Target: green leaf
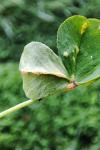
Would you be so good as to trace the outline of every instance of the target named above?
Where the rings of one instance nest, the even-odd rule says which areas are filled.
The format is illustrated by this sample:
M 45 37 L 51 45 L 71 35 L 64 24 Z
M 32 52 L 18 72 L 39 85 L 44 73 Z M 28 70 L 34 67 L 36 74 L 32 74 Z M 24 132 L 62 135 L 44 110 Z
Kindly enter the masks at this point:
M 39 42 L 32 42 L 25 46 L 25 47 L 21 57 L 20 64 L 20 71 L 22 72 L 23 80 L 23 87 L 25 92 L 27 96 L 28 97 L 32 99 L 39 99 L 46 96 L 53 94 L 60 91 L 64 91 L 67 87 L 68 79 L 68 74 L 60 58 L 47 46 Z
M 86 25 L 86 27 L 88 26 L 88 22 L 86 18 L 82 16 L 73 16 L 71 17 L 70 17 L 63 22 L 60 26 L 57 33 L 57 42 L 58 52 L 62 59 L 64 64 L 66 67 L 70 75 L 70 76 L 74 76 L 72 75 L 75 74 L 76 68 L 76 62 L 77 56 L 79 52 L 79 50 L 81 39 L 82 34 L 84 31 L 82 29 L 83 25 Z M 85 31 L 85 28 L 84 29 Z
M 77 65 L 76 76 L 76 80 L 82 84 L 89 82 L 98 78 L 100 78 L 100 21 L 96 19 L 89 19 L 89 26 L 84 34 L 84 36 L 82 38 L 80 46 L 80 52 L 77 59 Z
M 88 82 L 90 82 L 98 78 L 100 78 L 100 60 L 99 56 L 100 52 L 100 20 L 94 19 L 88 19 L 82 16 L 73 16 L 69 18 L 62 23 L 58 30 L 57 37 L 57 43 L 58 51 L 66 68 L 67 69 L 70 76 L 70 80 L 74 80 L 79 84 L 84 84 Z

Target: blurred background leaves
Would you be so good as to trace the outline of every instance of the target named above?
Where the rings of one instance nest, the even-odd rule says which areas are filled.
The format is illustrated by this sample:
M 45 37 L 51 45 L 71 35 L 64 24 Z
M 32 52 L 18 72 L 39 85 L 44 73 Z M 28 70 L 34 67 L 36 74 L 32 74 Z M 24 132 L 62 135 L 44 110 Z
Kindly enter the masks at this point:
M 25 108 L 1 120 L 0 121 L 0 149 L 7 150 L 100 150 L 100 80 L 95 83 L 87 87 L 81 87 L 76 89 L 76 90 L 64 95 L 62 94 L 49 97 L 44 100 L 40 102 L 27 108 Z M 50 46 L 57 54 L 56 41 L 56 33 L 60 23 L 70 16 L 77 14 L 84 15 L 88 17 L 94 17 L 100 19 L 100 0 L 35 0 L 0 0 L 0 112 L 10 107 L 27 99 L 24 94 L 22 87 L 22 80 L 18 69 L 18 65 L 19 61 L 23 48 L 28 42 L 35 41 L 40 41 Z

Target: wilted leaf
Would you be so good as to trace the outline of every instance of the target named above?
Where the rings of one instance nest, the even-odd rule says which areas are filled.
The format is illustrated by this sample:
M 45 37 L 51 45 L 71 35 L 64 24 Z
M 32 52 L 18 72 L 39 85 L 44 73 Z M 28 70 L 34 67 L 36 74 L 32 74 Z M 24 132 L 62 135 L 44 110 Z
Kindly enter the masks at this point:
M 28 97 L 32 99 L 38 99 L 51 95 L 55 94 L 55 93 L 67 91 L 67 85 L 68 83 L 66 79 L 60 78 L 54 75 L 42 75 L 44 74 L 37 75 L 30 73 L 26 74 L 28 73 L 24 74 L 23 75 L 23 87 L 27 97 Z
M 59 91 L 65 90 L 67 87 L 68 78 L 68 74 L 60 58 L 47 46 L 39 42 L 32 42 L 25 46 L 23 53 L 21 57 L 20 64 L 20 71 L 22 72 L 23 78 L 23 85 L 25 92 L 28 97 L 33 99 L 37 99 L 50 95 Z

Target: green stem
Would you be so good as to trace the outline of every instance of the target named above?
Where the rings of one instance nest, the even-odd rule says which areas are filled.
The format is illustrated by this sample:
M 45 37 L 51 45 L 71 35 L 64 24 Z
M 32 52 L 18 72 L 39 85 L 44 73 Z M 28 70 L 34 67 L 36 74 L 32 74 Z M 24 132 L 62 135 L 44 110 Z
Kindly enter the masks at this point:
M 6 110 L 0 113 L 0 118 L 1 118 L 9 114 L 18 110 L 22 108 L 30 105 L 36 101 L 37 100 L 28 100 L 26 101 L 21 103 L 17 105 Z

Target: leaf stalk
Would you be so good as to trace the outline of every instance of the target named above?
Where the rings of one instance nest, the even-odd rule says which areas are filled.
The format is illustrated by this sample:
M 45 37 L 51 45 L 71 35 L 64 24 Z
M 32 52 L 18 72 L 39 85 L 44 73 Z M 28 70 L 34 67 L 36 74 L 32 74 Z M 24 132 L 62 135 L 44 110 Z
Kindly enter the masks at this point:
M 29 100 L 28 100 L 19 104 L 17 104 L 17 105 L 10 108 L 0 113 L 0 119 L 8 115 L 8 114 L 12 114 L 11 113 L 16 111 L 20 109 L 30 105 L 34 103 L 36 100 L 31 100 L 33 99 Z

